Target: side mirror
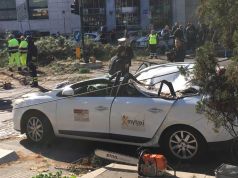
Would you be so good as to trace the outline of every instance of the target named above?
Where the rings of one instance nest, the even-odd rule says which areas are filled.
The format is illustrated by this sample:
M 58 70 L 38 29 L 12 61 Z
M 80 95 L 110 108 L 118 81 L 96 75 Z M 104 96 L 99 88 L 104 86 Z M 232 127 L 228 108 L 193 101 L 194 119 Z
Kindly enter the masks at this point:
M 65 96 L 73 96 L 74 95 L 74 91 L 71 87 L 67 87 L 63 89 L 65 90 L 62 91 L 62 95 Z

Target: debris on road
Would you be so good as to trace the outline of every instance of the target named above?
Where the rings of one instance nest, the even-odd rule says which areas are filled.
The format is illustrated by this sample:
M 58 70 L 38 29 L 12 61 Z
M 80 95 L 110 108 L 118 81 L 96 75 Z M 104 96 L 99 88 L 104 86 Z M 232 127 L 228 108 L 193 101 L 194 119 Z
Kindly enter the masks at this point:
M 3 83 L 3 87 L 2 85 L 3 89 L 7 90 L 12 89 L 12 85 L 11 82 L 7 81 L 4 81 Z

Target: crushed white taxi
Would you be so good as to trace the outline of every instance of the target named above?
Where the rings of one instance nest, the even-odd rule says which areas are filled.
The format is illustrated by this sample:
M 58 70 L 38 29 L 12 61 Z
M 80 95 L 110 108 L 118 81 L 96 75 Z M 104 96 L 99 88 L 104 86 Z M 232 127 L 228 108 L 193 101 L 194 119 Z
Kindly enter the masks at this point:
M 203 114 L 197 113 L 195 108 L 197 103 L 201 98 L 198 90 L 196 86 L 191 86 L 180 73 L 178 67 L 182 66 L 192 70 L 194 64 L 184 63 L 172 63 L 167 64 L 155 65 L 141 69 L 132 77 L 128 77 L 121 78 L 117 76 L 113 78 L 106 77 L 91 79 L 68 85 L 51 91 L 46 93 L 38 93 L 28 94 L 19 99 L 14 102 L 13 112 L 14 128 L 22 133 L 26 133 L 28 139 L 33 142 L 38 143 L 42 143 L 48 140 L 52 136 L 74 138 L 117 143 L 144 146 L 160 146 L 170 155 L 177 159 L 186 160 L 195 159 L 199 157 L 207 150 L 209 145 L 231 140 L 233 138 L 222 128 L 216 133 L 213 128 L 213 124 L 206 119 Z

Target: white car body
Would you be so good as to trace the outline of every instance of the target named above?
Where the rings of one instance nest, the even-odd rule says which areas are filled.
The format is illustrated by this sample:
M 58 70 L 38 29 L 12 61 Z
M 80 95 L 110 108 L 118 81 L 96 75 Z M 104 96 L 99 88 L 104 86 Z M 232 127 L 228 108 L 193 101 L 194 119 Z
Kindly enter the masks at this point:
M 87 39 L 89 39 L 95 42 L 99 42 L 100 40 L 100 36 L 97 32 L 94 32 L 90 33 L 84 33 L 84 37 Z
M 77 85 L 79 90 L 83 90 L 83 86 L 87 86 L 87 93 L 90 86 L 79 81 L 79 84 L 68 85 L 62 89 L 57 89 L 47 93 L 41 94 L 27 94 L 22 98 L 15 101 L 13 111 L 14 128 L 19 131 L 25 132 L 22 122 L 29 113 L 34 115 L 34 112 L 38 111 L 44 114 L 48 119 L 53 129 L 55 136 L 73 138 L 110 142 L 124 144 L 144 146 L 158 146 L 162 134 L 169 128 L 179 126 L 186 126 L 195 130 L 200 133 L 207 143 L 221 142 L 233 139 L 224 129 L 220 129 L 219 132 L 215 132 L 213 124 L 206 119 L 203 114 L 198 114 L 195 109 L 196 104 L 202 97 L 198 94 L 191 95 L 175 99 L 167 99 L 163 97 L 144 97 L 148 95 L 146 90 L 142 90 L 135 86 L 141 92 L 141 96 L 86 96 L 72 96 L 70 97 L 62 96 L 62 92 L 70 91 Z M 186 89 L 188 85 L 184 77 L 178 71 L 178 66 L 182 66 L 192 68 L 193 64 L 183 63 L 165 64 L 152 66 L 142 70 L 135 75 L 138 80 L 143 80 L 148 84 L 153 84 L 165 79 L 172 82 L 176 91 Z M 104 83 L 105 79 L 94 79 Z M 162 92 L 167 92 L 168 88 L 164 87 Z M 73 93 L 77 93 L 75 88 Z

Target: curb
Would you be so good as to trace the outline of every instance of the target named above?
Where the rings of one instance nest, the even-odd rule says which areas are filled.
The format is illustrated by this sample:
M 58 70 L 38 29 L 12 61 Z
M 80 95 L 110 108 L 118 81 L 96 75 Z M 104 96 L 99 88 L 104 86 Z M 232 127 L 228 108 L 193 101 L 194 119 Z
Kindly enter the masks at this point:
M 79 178 L 95 178 L 99 177 L 112 178 L 110 177 L 112 173 L 110 173 L 110 171 L 112 172 L 114 171 L 113 175 L 117 175 L 113 178 L 117 178 L 118 175 L 119 177 L 122 178 L 127 177 L 134 178 L 135 176 L 138 177 L 137 172 L 137 166 L 131 166 L 119 164 L 113 163 L 112 164 L 94 171 L 82 176 L 82 177 Z M 176 176 L 173 176 L 173 171 L 167 171 L 167 172 L 172 175 L 166 176 L 163 177 L 166 178 L 194 178 L 216 178 L 213 176 L 208 176 L 204 174 L 200 174 L 183 172 L 176 172 Z M 121 174 L 119 175 L 120 172 L 123 172 L 121 176 Z M 108 176 L 106 175 L 107 173 L 108 171 Z
M 15 151 L 11 150 L 6 150 L 0 149 L 0 165 L 3 164 L 4 164 L 14 161 L 18 160 L 19 157 L 18 156 Z

